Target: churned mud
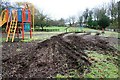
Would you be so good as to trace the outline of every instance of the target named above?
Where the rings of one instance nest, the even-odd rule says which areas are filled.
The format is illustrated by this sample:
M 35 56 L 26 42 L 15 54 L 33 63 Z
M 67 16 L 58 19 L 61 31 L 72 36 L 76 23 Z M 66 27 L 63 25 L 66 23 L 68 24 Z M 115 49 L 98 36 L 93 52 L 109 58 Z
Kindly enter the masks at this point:
M 11 42 L 5 43 L 3 43 L 2 50 L 2 72 L 2 77 L 5 78 L 15 77 L 20 78 L 24 77 L 25 78 L 40 78 L 40 77 L 44 78 L 49 77 L 53 77 L 57 75 L 58 73 L 63 75 L 67 73 L 69 69 L 77 69 L 81 76 L 84 72 L 84 71 L 88 69 L 88 66 L 92 65 L 91 64 L 87 55 L 88 54 L 84 52 L 87 50 L 96 51 L 100 53 L 101 54 L 105 54 L 118 55 L 116 51 L 117 51 L 114 47 L 110 46 L 110 42 L 109 42 L 108 38 L 100 37 L 96 35 L 83 34 L 77 33 L 66 33 L 55 36 L 54 36 L 42 42 L 31 42 L 27 43 L 19 42 L 9 43 Z

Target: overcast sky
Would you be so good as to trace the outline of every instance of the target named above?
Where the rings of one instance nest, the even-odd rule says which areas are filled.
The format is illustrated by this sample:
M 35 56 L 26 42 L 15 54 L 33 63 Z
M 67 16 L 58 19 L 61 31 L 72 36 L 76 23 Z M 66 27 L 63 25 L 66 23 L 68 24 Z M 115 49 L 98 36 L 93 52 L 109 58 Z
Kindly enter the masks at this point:
M 107 4 L 112 0 L 9 0 L 13 2 L 18 1 L 26 1 L 31 2 L 41 10 L 43 10 L 43 12 L 47 14 L 53 18 L 53 19 L 68 18 L 70 16 L 78 15 L 78 14 L 83 12 L 86 8 L 90 8 L 91 9 L 95 7 L 101 7 L 101 5 L 105 3 Z M 116 2 L 119 1 L 120 1 L 120 0 L 115 0 Z

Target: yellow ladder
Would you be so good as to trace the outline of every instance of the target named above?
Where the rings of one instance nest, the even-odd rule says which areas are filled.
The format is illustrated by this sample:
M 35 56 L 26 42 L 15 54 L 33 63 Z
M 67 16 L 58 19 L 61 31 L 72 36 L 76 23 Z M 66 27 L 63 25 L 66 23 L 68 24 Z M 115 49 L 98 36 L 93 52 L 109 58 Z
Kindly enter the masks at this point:
M 9 27 L 9 23 L 11 19 L 11 15 L 10 13 L 8 19 L 6 29 L 5 31 L 7 32 Z
M 9 29 L 8 29 L 6 42 L 8 42 L 9 38 L 12 38 L 12 43 L 14 40 L 17 27 L 17 12 L 16 12 L 13 20 L 11 20 Z

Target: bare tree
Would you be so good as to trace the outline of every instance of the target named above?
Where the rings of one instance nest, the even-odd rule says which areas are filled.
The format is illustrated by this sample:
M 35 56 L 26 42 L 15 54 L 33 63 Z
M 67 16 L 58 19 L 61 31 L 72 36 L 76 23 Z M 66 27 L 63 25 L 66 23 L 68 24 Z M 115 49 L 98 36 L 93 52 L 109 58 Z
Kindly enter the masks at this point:
M 72 24 L 71 17 L 70 17 L 65 21 L 68 22 L 70 27 L 72 26 Z
M 92 18 L 93 11 L 91 10 L 88 12 L 90 18 L 91 16 Z
M 75 28 L 75 20 L 76 20 L 75 16 L 72 16 L 71 19 L 73 28 L 74 26 Z
M 98 8 L 94 8 L 93 11 L 93 15 L 95 20 L 98 20 L 100 9 Z
M 109 8 L 108 13 L 110 14 L 112 22 L 112 26 L 116 26 L 115 23 L 116 25 L 118 14 L 118 10 L 117 6 L 118 6 L 116 2 L 114 1 L 116 0 L 111 0 L 111 1 L 108 7 Z
M 120 0 L 118 3 L 118 27 L 120 27 Z
M 94 8 L 93 13 L 94 19 L 98 21 L 102 16 L 106 14 L 107 11 L 106 8 L 102 7 L 101 9 L 99 8 Z
M 88 10 L 88 8 L 83 12 L 84 22 L 86 23 L 88 19 L 89 8 Z
M 65 26 L 65 21 L 62 17 L 59 21 L 58 19 L 58 26 Z
M 83 20 L 83 16 L 79 16 L 78 18 L 78 22 L 81 27 Z

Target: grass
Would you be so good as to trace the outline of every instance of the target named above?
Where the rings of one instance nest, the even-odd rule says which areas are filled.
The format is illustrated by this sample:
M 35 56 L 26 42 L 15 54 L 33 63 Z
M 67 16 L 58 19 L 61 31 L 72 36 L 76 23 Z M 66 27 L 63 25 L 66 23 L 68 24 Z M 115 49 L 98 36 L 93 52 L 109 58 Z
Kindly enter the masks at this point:
M 59 29 L 59 31 L 55 32 L 56 31 L 50 32 L 35 32 L 31 33 L 33 34 L 33 39 L 27 40 L 30 39 L 28 37 L 24 40 L 25 42 L 29 41 L 28 42 L 36 40 L 44 40 L 50 38 L 50 37 L 55 35 L 58 34 L 66 32 L 66 28 L 68 27 L 62 27 L 52 26 L 50 27 L 44 27 L 44 29 Z M 96 30 L 87 28 L 82 28 L 82 29 L 79 27 L 69 27 L 67 30 L 67 32 L 78 32 L 82 31 L 95 33 L 96 32 L 102 32 L 100 30 Z M 105 31 L 105 34 L 99 35 L 102 36 L 107 37 L 111 37 L 120 38 L 120 34 L 119 36 L 117 32 L 115 32 Z M 5 39 L 4 37 L 2 40 L 0 40 L 1 43 L 3 41 L 4 43 Z M 29 32 L 25 32 L 25 34 L 29 34 Z M 36 37 L 36 35 L 37 35 L 37 36 Z
M 6 40 L 6 38 L 0 38 L 0 43 L 3 42 L 7 41 Z
M 32 38 L 30 40 L 29 33 L 30 32 L 25 32 L 25 36 L 24 40 L 20 40 L 23 42 L 29 42 L 38 40 L 41 41 L 48 39 L 52 36 L 58 35 L 59 34 L 63 32 L 33 32 L 32 34 Z M 5 42 L 6 40 L 5 36 L 4 38 L 0 38 L 0 42 Z M 15 38 L 15 41 L 18 41 L 18 38 Z M 21 39 L 21 36 L 20 37 Z
M 85 78 L 118 78 L 119 77 L 118 74 L 119 70 L 118 72 L 118 67 L 116 62 L 118 59 L 118 57 L 114 57 L 111 55 L 100 54 L 96 52 L 92 51 L 94 52 L 91 52 L 87 55 L 95 61 L 92 61 L 93 65 L 92 63 L 92 66 L 90 66 L 91 72 L 85 75 Z
M 69 74 L 61 75 L 62 74 L 58 74 L 54 77 L 58 79 L 63 78 L 80 78 L 78 71 L 74 69 L 70 69 L 69 72 Z
M 65 32 L 65 29 L 68 27 L 59 27 L 55 26 L 51 26 L 49 27 L 44 27 L 44 29 L 53 30 L 59 30 L 57 31 L 53 31 L 56 32 Z M 41 27 L 37 29 L 43 29 Z
M 67 30 L 67 32 L 78 32 L 82 31 L 95 33 L 96 32 L 101 32 L 101 30 L 97 30 L 88 28 L 82 28 L 82 29 L 79 27 L 69 27 Z M 105 31 L 105 34 L 101 35 L 102 36 L 107 37 L 111 37 L 120 38 L 120 34 L 119 36 L 117 32 Z M 58 33 L 59 32 L 66 32 L 66 28 L 68 27 L 60 27 L 55 26 L 51 27 L 44 27 L 44 29 L 59 29 Z
M 115 64 L 109 63 L 101 63 L 103 62 L 99 63 L 101 62 L 97 63 L 94 65 L 95 67 L 92 66 L 90 69 L 91 69 L 91 72 L 87 74 L 86 74 L 85 78 L 118 78 L 119 77 L 118 74 L 118 68 L 115 68 L 117 67 L 113 65 Z
M 90 72 L 88 73 L 84 73 L 83 77 L 86 78 L 95 78 L 93 79 L 102 78 L 118 78 L 119 77 L 118 73 L 119 73 L 117 62 L 118 58 L 116 55 L 116 57 L 111 55 L 107 55 L 98 53 L 95 51 L 86 51 L 87 54 L 88 52 L 88 57 L 92 59 L 93 60 L 89 60 L 92 62 L 92 66 L 88 67 L 90 68 Z M 71 69 L 68 74 L 63 75 L 59 74 L 58 74 L 54 77 L 58 79 L 63 78 L 82 78 L 79 76 L 79 72 L 77 70 Z
M 106 37 L 111 37 L 120 38 L 119 33 L 115 32 L 105 31 L 105 34 L 100 35 Z
M 66 32 L 66 29 L 67 28 L 68 28 L 68 29 L 67 30 L 67 32 L 80 32 L 81 30 L 86 31 L 92 30 L 91 31 L 94 29 L 84 28 L 81 29 L 80 27 L 69 27 L 70 28 L 67 27 L 61 27 L 63 26 L 59 27 L 55 26 L 50 26 L 52 27 L 44 27 L 44 29 L 58 29 L 59 31 L 57 32 Z M 40 29 L 41 29 L 41 28 L 40 27 Z M 96 31 L 96 30 L 95 29 L 95 31 Z
M 29 37 L 29 36 L 24 39 L 23 42 L 29 42 L 38 40 L 41 41 L 48 39 L 53 36 L 55 36 L 61 33 L 59 32 L 33 32 L 33 36 L 31 40 Z M 30 33 L 25 33 L 28 34 Z

